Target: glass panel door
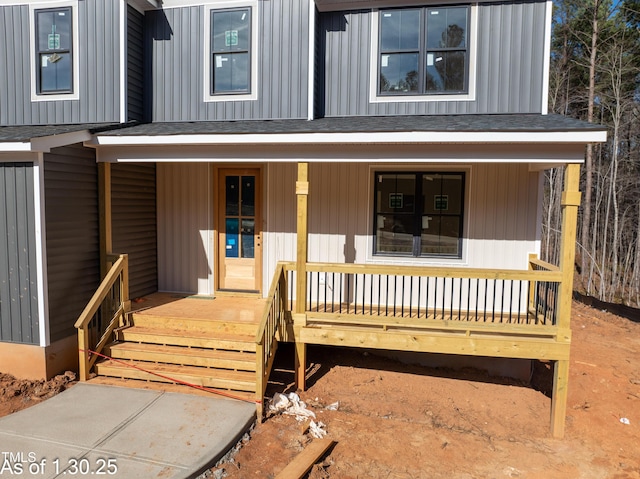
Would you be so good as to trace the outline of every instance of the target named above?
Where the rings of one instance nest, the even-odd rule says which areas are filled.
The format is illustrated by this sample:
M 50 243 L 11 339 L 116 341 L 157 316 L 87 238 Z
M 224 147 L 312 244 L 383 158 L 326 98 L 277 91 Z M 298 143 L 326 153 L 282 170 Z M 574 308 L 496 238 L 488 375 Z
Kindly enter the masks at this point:
M 220 190 L 220 208 L 220 229 L 219 236 L 220 252 L 218 260 L 219 266 L 219 289 L 226 289 L 248 291 L 259 291 L 260 271 L 259 265 L 261 256 L 260 243 L 260 232 L 256 229 L 260 222 L 259 216 L 260 209 L 258 203 L 259 170 L 220 170 L 219 184 Z

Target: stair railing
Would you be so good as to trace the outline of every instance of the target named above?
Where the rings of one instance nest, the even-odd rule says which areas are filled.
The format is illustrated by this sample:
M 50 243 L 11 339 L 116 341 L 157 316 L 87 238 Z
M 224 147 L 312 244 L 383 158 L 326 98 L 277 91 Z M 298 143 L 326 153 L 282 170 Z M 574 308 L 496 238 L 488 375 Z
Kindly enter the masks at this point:
M 129 293 L 128 254 L 109 255 L 108 259 L 114 262 L 76 322 L 75 327 L 78 331 L 79 367 L 79 376 L 82 381 L 88 380 L 90 371 L 105 346 L 109 343 L 116 328 L 124 325 L 125 315 L 130 309 Z
M 290 313 L 288 309 L 287 290 L 287 263 L 278 262 L 268 294 L 263 316 L 256 337 L 256 394 L 258 419 L 261 420 L 263 416 L 263 402 L 269 377 L 273 364 L 278 344 L 278 333 L 282 334 L 290 317 Z

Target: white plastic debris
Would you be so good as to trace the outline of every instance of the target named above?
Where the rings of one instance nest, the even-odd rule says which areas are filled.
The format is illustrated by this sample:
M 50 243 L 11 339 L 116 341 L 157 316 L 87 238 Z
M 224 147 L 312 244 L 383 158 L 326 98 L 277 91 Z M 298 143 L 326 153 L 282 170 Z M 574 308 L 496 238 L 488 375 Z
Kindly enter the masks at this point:
M 620 417 L 620 422 L 626 425 L 630 425 L 630 420 L 628 418 L 624 417 L 622 417 L 621 419 Z
M 325 424 L 319 421 L 316 423 L 313 419 L 310 423 L 309 428 L 309 432 L 311 436 L 317 439 L 321 439 L 327 435 L 327 431 L 323 429 L 327 426 Z
M 337 411 L 339 408 L 339 401 L 337 401 L 335 402 L 330 404 L 325 407 L 326 410 L 335 411 Z
M 269 410 L 278 413 L 296 416 L 296 420 L 301 421 L 307 418 L 317 418 L 314 412 L 307 409 L 306 404 L 302 401 L 296 393 L 290 393 L 286 395 L 280 393 L 276 393 L 270 403 Z

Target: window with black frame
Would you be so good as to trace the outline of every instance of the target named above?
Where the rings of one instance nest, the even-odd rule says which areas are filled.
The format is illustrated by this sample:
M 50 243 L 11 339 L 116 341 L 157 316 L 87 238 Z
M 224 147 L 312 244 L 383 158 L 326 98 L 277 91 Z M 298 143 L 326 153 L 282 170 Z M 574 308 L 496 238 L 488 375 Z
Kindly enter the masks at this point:
M 211 95 L 222 94 L 250 93 L 251 65 L 251 7 L 225 10 L 211 10 Z
M 73 93 L 73 61 L 72 38 L 72 15 L 71 7 L 35 10 L 36 56 L 37 94 L 63 93 Z
M 462 253 L 465 177 L 464 172 L 377 172 L 375 176 L 374 249 L 375 255 L 391 255 L 421 257 L 444 257 L 461 258 Z
M 379 14 L 379 57 L 378 61 L 379 81 L 378 91 L 380 95 L 460 94 L 468 92 L 469 48 L 469 6 L 448 6 L 381 10 Z

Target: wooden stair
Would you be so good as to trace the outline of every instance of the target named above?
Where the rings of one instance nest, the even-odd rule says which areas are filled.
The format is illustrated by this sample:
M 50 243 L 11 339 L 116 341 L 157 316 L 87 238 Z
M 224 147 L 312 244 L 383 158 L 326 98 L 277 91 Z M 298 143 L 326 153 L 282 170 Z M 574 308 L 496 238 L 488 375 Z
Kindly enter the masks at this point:
M 163 316 L 141 313 L 132 313 L 129 319 L 131 325 L 117 332 L 117 340 L 105 348 L 105 354 L 115 360 L 103 360 L 96 363 L 95 371 L 98 376 L 165 383 L 178 383 L 183 382 L 226 391 L 237 391 L 244 397 L 256 391 L 256 353 L 255 334 L 257 327 L 255 323 L 247 321 L 236 322 L 225 320 Z

